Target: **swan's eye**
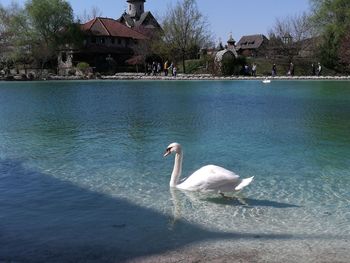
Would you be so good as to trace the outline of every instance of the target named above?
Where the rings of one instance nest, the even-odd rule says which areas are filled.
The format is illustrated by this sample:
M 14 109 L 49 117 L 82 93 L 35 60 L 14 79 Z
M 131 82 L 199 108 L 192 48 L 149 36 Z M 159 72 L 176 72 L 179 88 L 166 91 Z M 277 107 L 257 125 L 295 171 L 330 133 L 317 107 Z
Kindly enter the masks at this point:
M 165 150 L 169 152 L 171 151 L 171 147 L 170 147 Z

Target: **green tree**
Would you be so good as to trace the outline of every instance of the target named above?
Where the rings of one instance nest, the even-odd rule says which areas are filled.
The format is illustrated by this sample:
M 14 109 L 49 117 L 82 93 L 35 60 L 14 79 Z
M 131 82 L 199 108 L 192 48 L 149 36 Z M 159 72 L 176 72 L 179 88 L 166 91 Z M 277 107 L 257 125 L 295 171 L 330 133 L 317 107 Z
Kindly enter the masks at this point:
M 26 3 L 26 7 L 30 20 L 30 25 L 37 36 L 40 40 L 44 41 L 46 45 L 58 45 L 60 38 L 60 33 L 64 29 L 70 26 L 73 22 L 73 11 L 70 5 L 67 1 L 63 0 L 32 0 Z
M 31 44 L 32 44 L 28 39 L 28 31 L 27 20 L 25 10 L 15 3 L 13 3 L 7 7 L 0 6 L 0 59 L 3 65 L 7 70 L 13 66 L 19 63 L 27 63 L 32 61 L 31 57 L 28 51 Z
M 15 63 L 25 65 L 34 62 L 42 68 L 49 62 L 55 63 L 58 48 L 65 43 L 77 42 L 80 37 L 79 31 L 76 24 L 74 24 L 72 8 L 68 2 L 63 0 L 30 0 L 26 2 L 24 9 L 15 4 L 13 4 L 6 8 L 0 6 L 0 35 L 8 37 L 0 42 L 6 44 L 10 43 L 10 47 L 6 51 L 6 57 Z
M 64 0 L 31 0 L 26 3 L 26 9 L 28 16 L 30 31 L 30 37 L 36 45 L 32 48 L 36 58 L 40 59 L 41 64 L 43 68 L 45 63 L 55 56 L 57 50 L 60 45 L 64 44 L 65 39 L 64 34 L 70 28 L 74 21 L 73 18 L 73 11 L 69 3 Z
M 342 65 L 344 69 L 347 73 L 350 73 L 350 28 L 349 30 L 341 41 L 340 43 L 340 47 L 338 53 L 338 57 L 340 58 L 340 62 Z
M 199 11 L 195 0 L 183 0 L 183 2 L 177 2 L 175 7 L 169 9 L 162 24 L 164 35 L 163 39 L 167 48 L 169 54 L 177 56 L 182 61 L 183 71 L 186 72 L 185 65 L 185 61 L 188 57 L 189 52 L 193 54 L 193 49 L 195 48 L 199 51 L 199 47 L 205 47 L 211 41 L 212 37 L 207 29 L 208 27 L 207 21 Z
M 312 5 L 313 9 L 313 14 L 312 19 L 315 27 L 323 40 L 320 47 L 320 55 L 321 61 L 325 66 L 339 70 L 343 70 L 340 67 L 340 59 L 338 50 L 342 41 L 346 35 L 350 28 L 350 1 L 346 0 L 311 0 Z

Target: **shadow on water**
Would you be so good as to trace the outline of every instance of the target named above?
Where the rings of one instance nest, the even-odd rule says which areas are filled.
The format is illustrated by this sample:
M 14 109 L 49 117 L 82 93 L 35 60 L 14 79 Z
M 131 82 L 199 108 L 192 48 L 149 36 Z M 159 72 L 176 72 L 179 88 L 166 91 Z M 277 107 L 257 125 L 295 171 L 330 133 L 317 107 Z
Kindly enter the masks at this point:
M 162 214 L 129 202 L 125 200 L 111 197 L 84 189 L 70 183 L 56 179 L 48 175 L 25 168 L 23 164 L 16 160 L 0 160 L 0 260 L 19 262 L 113 262 L 164 252 L 168 250 L 180 248 L 194 242 L 215 239 L 253 239 L 258 237 L 262 239 L 284 239 L 297 238 L 296 236 L 277 234 L 245 233 L 234 232 L 228 233 L 212 232 L 181 220 L 177 221 L 173 228 L 169 228 L 169 217 Z
M 264 200 L 248 198 L 241 197 L 237 198 L 228 198 L 216 197 L 212 197 L 210 198 L 206 198 L 205 201 L 211 202 L 213 203 L 227 205 L 237 206 L 256 207 L 263 207 L 284 208 L 297 208 L 302 207 L 297 205 L 280 202 L 268 200 Z

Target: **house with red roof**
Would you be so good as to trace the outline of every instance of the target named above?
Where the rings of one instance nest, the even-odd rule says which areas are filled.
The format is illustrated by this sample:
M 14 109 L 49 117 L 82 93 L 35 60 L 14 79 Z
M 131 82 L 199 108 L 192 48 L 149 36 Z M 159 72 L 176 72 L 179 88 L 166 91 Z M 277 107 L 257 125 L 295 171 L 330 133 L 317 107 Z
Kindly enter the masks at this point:
M 77 49 L 73 49 L 68 45 L 59 52 L 58 63 L 59 74 L 66 75 L 78 62 L 86 62 L 97 72 L 113 72 L 125 70 L 126 65 L 126 61 L 130 60 L 135 54 L 135 50 L 139 42 L 146 41 L 151 37 L 151 33 L 161 28 L 150 12 L 144 12 L 144 5 L 145 0 L 127 0 L 129 7 L 129 12 L 122 15 L 118 20 L 110 18 L 97 17 L 79 26 L 84 36 L 84 40 L 81 47 Z

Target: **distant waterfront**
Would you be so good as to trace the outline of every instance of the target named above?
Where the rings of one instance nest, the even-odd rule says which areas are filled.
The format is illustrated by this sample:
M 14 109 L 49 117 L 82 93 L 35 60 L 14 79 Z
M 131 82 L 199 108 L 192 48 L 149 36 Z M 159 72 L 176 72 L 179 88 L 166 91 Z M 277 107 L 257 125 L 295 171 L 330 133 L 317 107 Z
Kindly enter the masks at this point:
M 94 76 L 90 78 L 82 76 L 68 76 L 50 75 L 47 77 L 39 80 L 92 80 L 96 79 L 103 80 L 170 80 L 168 81 L 177 80 L 262 80 L 266 78 L 273 80 L 350 80 L 350 76 L 345 75 L 339 76 L 292 76 L 277 76 L 273 77 L 269 76 L 259 76 L 255 77 L 251 76 L 216 76 L 209 74 L 178 74 L 176 77 L 160 75 L 154 76 L 146 75 L 143 73 L 117 73 L 114 75 L 103 75 L 98 77 L 98 78 Z M 19 76 L 12 79 L 21 81 L 23 79 Z

